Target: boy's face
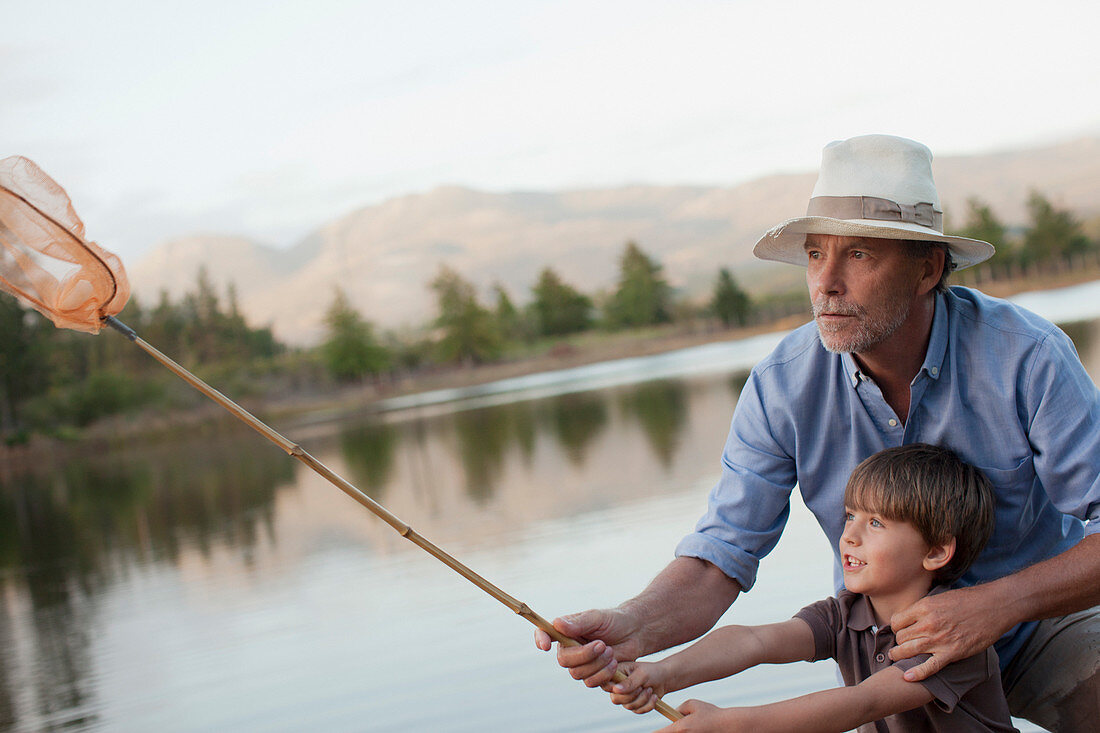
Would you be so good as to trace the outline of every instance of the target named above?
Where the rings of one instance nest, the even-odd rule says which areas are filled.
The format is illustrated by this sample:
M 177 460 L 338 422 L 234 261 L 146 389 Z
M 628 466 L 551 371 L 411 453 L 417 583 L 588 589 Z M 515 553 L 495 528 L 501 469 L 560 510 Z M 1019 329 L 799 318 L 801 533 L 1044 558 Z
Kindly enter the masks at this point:
M 923 584 L 922 594 L 927 591 L 930 571 L 934 569 L 926 563 L 933 551 L 913 524 L 905 521 L 888 519 L 877 513 L 846 507 L 846 523 L 839 544 L 846 589 L 869 596 L 887 596 L 909 592 Z

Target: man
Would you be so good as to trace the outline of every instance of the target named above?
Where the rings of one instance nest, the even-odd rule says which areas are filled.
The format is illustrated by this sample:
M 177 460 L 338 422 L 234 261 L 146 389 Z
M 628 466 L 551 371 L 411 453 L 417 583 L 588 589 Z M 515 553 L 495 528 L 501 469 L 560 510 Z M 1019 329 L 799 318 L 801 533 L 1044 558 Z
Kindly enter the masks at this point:
M 984 471 L 996 489 L 996 529 L 986 549 L 962 580 L 966 587 L 922 600 L 891 618 L 898 643 L 891 658 L 932 655 L 905 675 L 917 681 L 996 642 L 1011 711 L 1053 731 L 1095 730 L 1100 710 L 1100 571 L 1100 393 L 1085 372 L 1069 339 L 1053 325 L 1022 309 L 965 288 L 946 288 L 947 273 L 987 259 L 994 253 L 989 243 L 945 235 L 927 147 L 903 138 L 871 134 L 828 145 L 806 217 L 786 221 L 764 235 L 753 251 L 760 258 L 805 265 L 815 321 L 791 333 L 751 374 L 739 400 L 723 455 L 723 474 L 697 527 L 677 547 L 676 558 L 641 594 L 614 609 L 586 612 L 554 621 L 562 632 L 590 643 L 558 652 L 559 663 L 590 686 L 607 685 L 618 661 L 629 660 L 693 639 L 709 629 L 742 591 L 752 587 L 759 562 L 777 543 L 789 512 L 789 494 L 795 484 L 835 548 L 843 528 L 843 488 L 852 469 L 867 456 L 888 447 L 916 442 L 944 445 Z M 549 650 L 549 638 L 539 631 L 535 644 Z

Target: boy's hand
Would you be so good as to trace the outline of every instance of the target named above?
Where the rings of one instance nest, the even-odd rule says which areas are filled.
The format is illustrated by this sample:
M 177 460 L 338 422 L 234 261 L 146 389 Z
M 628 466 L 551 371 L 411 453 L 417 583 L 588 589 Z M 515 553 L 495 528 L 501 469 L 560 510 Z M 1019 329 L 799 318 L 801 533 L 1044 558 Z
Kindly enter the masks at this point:
M 742 730 L 741 719 L 736 708 L 720 708 L 705 702 L 693 699 L 686 702 L 677 709 L 686 716 L 682 719 L 657 731 L 656 733 L 701 733 L 707 731 L 714 733 L 723 732 L 735 732 Z
M 628 676 L 626 680 L 611 685 L 609 690 L 612 702 L 638 714 L 642 714 L 653 710 L 659 698 L 665 694 L 665 668 L 661 663 L 626 662 L 619 664 L 619 669 Z

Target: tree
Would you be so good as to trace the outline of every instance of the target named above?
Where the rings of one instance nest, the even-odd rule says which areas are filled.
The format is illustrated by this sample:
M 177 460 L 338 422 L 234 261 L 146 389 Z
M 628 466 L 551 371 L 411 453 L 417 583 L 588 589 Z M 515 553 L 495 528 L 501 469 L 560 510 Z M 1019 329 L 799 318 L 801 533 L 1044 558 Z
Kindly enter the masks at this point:
M 1024 256 L 1030 260 L 1041 260 L 1058 257 L 1063 257 L 1085 251 L 1090 247 L 1088 239 L 1084 234 L 1081 224 L 1071 212 L 1064 210 L 1058 210 L 1044 197 L 1036 191 L 1032 191 L 1027 204 L 1032 224 L 1024 236 Z
M 325 323 L 328 329 L 326 338 L 321 347 L 322 359 L 328 371 L 339 380 L 348 381 L 382 373 L 389 368 L 390 360 L 388 351 L 375 339 L 372 325 L 363 319 L 351 305 L 344 291 L 336 287 L 334 301 L 325 314 Z
M 5 345 L 0 351 L 0 433 L 12 432 L 22 427 L 21 408 L 24 401 L 48 385 L 49 355 L 49 334 L 45 334 L 44 320 L 24 309 L 14 297 L 0 292 L 0 341 Z
M 474 286 L 455 271 L 446 266 L 441 266 L 440 271 L 430 284 L 430 288 L 436 293 L 438 314 L 435 324 L 443 332 L 437 346 L 441 360 L 446 362 L 482 363 L 498 357 L 501 349 L 501 339 L 492 313 L 478 303 Z
M 710 306 L 712 311 L 722 322 L 724 326 L 728 328 L 735 324 L 741 326 L 745 326 L 750 310 L 750 300 L 747 294 L 741 289 L 728 268 L 722 267 L 719 272 Z
M 186 323 L 183 309 L 172 303 L 167 290 L 161 289 L 157 306 L 149 314 L 144 330 L 148 335 L 147 340 L 158 345 L 161 350 L 174 355 L 181 360 L 185 358 L 184 350 Z
M 202 364 L 217 361 L 227 356 L 220 348 L 221 315 L 220 301 L 206 267 L 202 265 L 198 271 L 196 281 L 196 291 L 185 294 L 183 300 L 185 327 L 184 335 L 194 358 Z
M 494 314 L 498 332 L 505 341 L 530 341 L 531 331 L 527 318 L 516 308 L 507 292 L 499 282 L 493 289 L 496 295 L 496 305 Z
M 568 334 L 584 330 L 592 326 L 592 300 L 562 281 L 556 272 L 549 267 L 542 269 L 538 282 L 532 289 L 534 296 L 533 308 L 539 333 L 548 336 Z
M 996 216 L 990 206 L 975 197 L 970 197 L 968 201 L 968 216 L 966 224 L 957 234 L 961 236 L 988 242 L 992 244 L 1001 252 L 1007 253 L 1006 227 Z
M 608 324 L 614 328 L 633 327 L 655 324 L 670 321 L 670 309 L 671 289 L 661 274 L 662 267 L 643 253 L 636 243 L 629 241 L 620 259 L 620 274 L 618 286 L 607 305 L 606 316 Z

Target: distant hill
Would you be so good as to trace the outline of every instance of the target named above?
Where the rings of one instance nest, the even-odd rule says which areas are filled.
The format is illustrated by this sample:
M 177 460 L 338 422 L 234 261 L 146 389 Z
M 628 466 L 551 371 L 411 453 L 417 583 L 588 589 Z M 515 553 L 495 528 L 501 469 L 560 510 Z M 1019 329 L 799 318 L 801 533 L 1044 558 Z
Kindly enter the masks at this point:
M 490 193 L 457 187 L 443 187 L 366 206 L 330 222 L 290 249 L 280 250 L 245 239 L 214 235 L 198 235 L 164 242 L 130 268 L 135 291 L 146 304 L 156 300 L 163 288 L 175 297 L 193 287 L 198 269 L 204 265 L 212 281 L 222 288 L 234 282 L 243 312 L 256 325 L 270 324 L 281 339 L 302 345 L 316 342 L 323 333 L 322 316 L 339 285 L 365 317 L 384 328 L 419 327 L 434 316 L 434 303 L 427 285 L 442 264 L 450 266 L 487 292 L 494 283 L 501 283 L 517 303 L 526 302 L 542 267 L 551 266 L 569 283 L 588 293 L 613 289 L 623 245 L 632 239 L 663 264 L 669 281 L 686 294 L 702 297 L 711 287 L 719 267 L 730 266 L 750 292 L 801 279 L 798 269 L 753 261 L 750 249 L 760 234 L 778 222 L 803 212 L 817 173 L 769 176 L 731 187 L 643 186 L 552 192 Z M 1028 191 L 1035 189 L 1086 219 L 1100 215 L 1100 137 L 1039 148 L 935 160 L 934 169 L 949 227 L 966 216 L 966 199 L 977 194 L 1009 225 L 1025 223 Z

